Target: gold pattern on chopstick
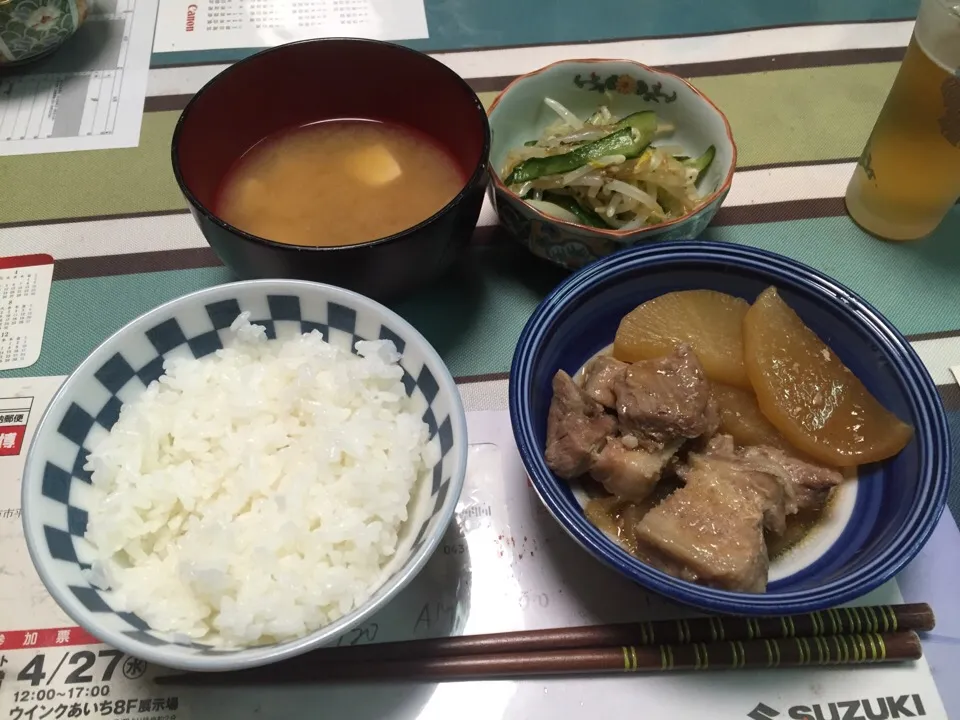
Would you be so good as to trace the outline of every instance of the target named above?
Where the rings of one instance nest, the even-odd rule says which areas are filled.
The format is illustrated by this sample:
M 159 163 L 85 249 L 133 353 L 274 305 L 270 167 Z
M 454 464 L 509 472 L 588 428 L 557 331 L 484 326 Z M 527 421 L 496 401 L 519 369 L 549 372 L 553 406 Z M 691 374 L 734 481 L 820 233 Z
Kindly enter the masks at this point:
M 667 667 L 666 646 L 662 645 L 660 646 L 661 660 L 661 669 L 666 671 Z
M 631 670 L 629 657 L 628 650 L 626 646 L 622 646 L 622 650 L 624 659 L 624 672 Z
M 669 665 L 669 669 L 672 669 L 674 666 L 674 661 L 673 648 L 667 644 L 666 648 Z
M 721 641 L 725 640 L 725 629 L 724 622 L 719 618 L 711 617 L 711 631 L 713 639 Z
M 898 620 L 894 611 L 892 607 L 888 607 L 891 619 L 892 626 L 891 628 L 891 632 L 896 632 L 898 629 Z
M 822 663 L 820 664 L 827 664 L 831 661 L 831 656 L 829 644 L 825 637 L 818 639 L 818 647 L 821 653 Z
M 742 668 L 745 664 L 745 652 L 741 641 L 732 641 L 730 644 L 733 657 L 733 668 Z
M 845 608 L 847 614 L 850 619 L 852 632 L 859 633 L 861 632 L 861 627 L 860 616 L 856 609 L 849 608 Z
M 845 662 L 855 662 L 857 656 L 855 643 L 851 637 L 847 636 L 840 636 L 844 647 L 845 655 Z
M 638 668 L 638 661 L 636 652 L 636 648 L 633 646 L 629 647 L 630 658 L 632 663 L 632 667 L 635 672 Z
M 839 613 L 835 608 L 830 608 L 828 611 L 832 622 L 833 630 L 833 635 L 839 634 L 842 628 L 842 621 Z

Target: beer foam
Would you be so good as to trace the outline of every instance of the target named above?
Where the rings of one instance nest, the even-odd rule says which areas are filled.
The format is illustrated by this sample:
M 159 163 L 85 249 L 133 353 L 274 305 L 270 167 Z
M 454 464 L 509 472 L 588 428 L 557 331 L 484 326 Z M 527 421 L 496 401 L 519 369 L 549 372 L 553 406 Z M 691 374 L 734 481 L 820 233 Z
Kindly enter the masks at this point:
M 947 73 L 954 74 L 960 72 L 960 3 L 952 3 L 945 0 L 928 0 L 922 3 L 914 32 L 918 44 L 928 58 Z

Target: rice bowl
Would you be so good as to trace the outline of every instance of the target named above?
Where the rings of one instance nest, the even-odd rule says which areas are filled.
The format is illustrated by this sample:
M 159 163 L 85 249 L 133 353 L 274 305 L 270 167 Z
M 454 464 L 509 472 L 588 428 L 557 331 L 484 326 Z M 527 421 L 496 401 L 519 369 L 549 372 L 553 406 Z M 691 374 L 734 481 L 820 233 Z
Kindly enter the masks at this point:
M 345 614 L 368 597 L 380 582 L 382 568 L 393 554 L 414 483 L 427 465 L 427 427 L 404 393 L 398 352 L 391 341 L 359 341 L 356 356 L 324 341 L 319 331 L 271 341 L 246 312 L 231 325 L 232 343 L 203 359 L 177 358 L 165 361 L 165 372 L 135 402 L 125 405 L 111 431 L 93 444 L 86 468 L 92 472 L 94 502 L 85 537 L 99 551 L 90 573 L 93 584 L 113 591 L 122 610 L 133 612 L 158 629 L 217 646 L 234 647 L 285 640 L 308 633 Z
M 63 611 L 76 623 L 102 641 L 135 657 L 171 668 L 198 671 L 234 670 L 275 662 L 333 642 L 377 613 L 419 574 L 439 544 L 457 505 L 466 469 L 466 419 L 456 384 L 435 350 L 410 324 L 379 303 L 341 288 L 302 281 L 262 280 L 231 283 L 194 292 L 148 311 L 105 340 L 61 385 L 31 436 L 22 482 L 23 527 L 30 557 L 42 582 Z M 374 559 L 338 585 L 338 593 L 317 585 L 315 578 L 287 570 L 305 547 L 266 526 L 240 533 L 236 520 L 215 525 L 221 544 L 193 542 L 189 556 L 176 555 L 185 570 L 203 570 L 200 586 L 178 579 L 190 592 L 164 590 L 157 602 L 133 611 L 125 609 L 138 598 L 114 577 L 105 556 L 113 559 L 113 570 L 133 568 L 129 557 L 161 540 L 169 556 L 182 532 L 159 528 L 162 519 L 183 515 L 168 497 L 181 494 L 206 508 L 215 500 L 183 488 L 142 486 L 151 497 L 135 497 L 144 507 L 129 515 L 146 541 L 115 554 L 107 544 L 102 551 L 89 540 L 110 526 L 114 544 L 135 531 L 95 519 L 107 489 L 114 488 L 109 468 L 100 466 L 123 411 L 147 423 L 134 408 L 160 376 L 173 377 L 184 360 L 213 361 L 219 351 L 233 349 L 238 340 L 230 325 L 244 312 L 271 338 L 317 345 L 309 353 L 332 353 L 377 387 L 379 408 L 395 422 L 400 410 L 412 414 L 406 448 L 398 457 L 414 457 L 416 478 L 403 511 L 396 510 L 401 503 L 369 489 L 406 486 L 375 478 L 340 484 L 339 492 L 352 488 L 384 515 L 405 513 L 396 530 L 396 546 L 391 555 L 392 533 L 383 521 L 383 534 L 365 536 Z M 232 598 L 239 588 L 223 565 L 227 553 L 256 574 L 248 580 L 264 588 L 276 581 L 301 598 L 282 606 L 280 596 L 251 599 L 241 608 Z M 254 403 L 253 373 L 221 392 L 236 409 Z M 178 402 L 182 416 L 217 417 L 221 427 L 234 424 L 224 413 L 201 402 Z M 235 494 L 256 494 L 259 502 L 239 513 L 264 512 L 266 520 L 281 513 L 262 498 L 262 488 L 252 482 Z M 207 450 L 192 443 L 203 435 L 179 430 L 179 459 Z M 246 550 L 232 540 L 252 537 L 267 549 L 245 565 Z M 181 613 L 177 629 L 161 629 L 162 616 L 143 617 L 151 610 L 176 616 L 175 606 Z M 216 617 L 243 628 L 244 637 L 209 629 Z M 299 387 L 287 397 L 275 392 L 263 407 L 308 396 Z M 345 508 L 342 495 L 323 488 L 314 494 Z M 247 409 L 250 421 L 269 426 L 268 414 Z M 301 511 L 288 497 L 283 511 L 298 521 Z M 311 535 L 308 562 L 325 551 Z M 229 612 L 203 615 L 202 603 L 214 608 L 219 601 Z M 161 428 L 176 428 L 174 420 L 150 417 Z M 303 630 L 278 622 L 292 617 L 303 620 Z M 403 398 L 394 404 L 382 392 L 402 390 Z M 327 387 L 348 388 L 343 372 Z M 271 452 L 263 468 L 279 466 L 278 453 Z M 379 367 L 387 376 L 370 381 L 370 367 Z M 105 472 L 100 488 L 94 488 L 92 471 Z M 300 418 L 307 427 L 323 427 L 305 414 Z M 259 453 L 233 450 L 230 456 L 259 457 Z M 336 597 L 319 613 L 309 606 Z M 207 593 L 197 609 L 196 587 Z M 426 444 L 419 454 L 409 448 L 421 440 Z M 192 385 L 184 393 L 195 397 L 201 390 Z M 142 518 L 147 516 L 156 526 L 145 530 Z M 169 438 L 162 451 L 175 457 Z M 354 527 L 373 516 L 360 513 Z M 366 572 L 377 562 L 377 579 Z M 284 362 L 301 362 L 283 352 Z M 338 564 L 333 575 L 348 576 Z M 186 619 L 204 617 L 193 627 Z

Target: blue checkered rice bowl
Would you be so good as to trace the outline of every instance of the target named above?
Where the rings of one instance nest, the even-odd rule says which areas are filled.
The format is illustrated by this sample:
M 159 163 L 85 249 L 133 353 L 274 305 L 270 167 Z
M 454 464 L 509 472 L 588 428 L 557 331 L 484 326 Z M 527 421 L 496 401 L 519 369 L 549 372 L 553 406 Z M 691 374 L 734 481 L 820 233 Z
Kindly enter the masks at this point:
M 466 421 L 458 390 L 447 368 L 430 344 L 407 322 L 383 306 L 360 295 L 335 287 L 302 281 L 262 280 L 232 283 L 202 290 L 169 302 L 136 319 L 101 344 L 64 383 L 48 407 L 29 450 L 23 479 L 22 500 L 24 531 L 32 560 L 47 590 L 70 617 L 101 640 L 132 655 L 170 667 L 192 670 L 229 670 L 271 663 L 328 643 L 374 614 L 416 576 L 437 546 L 452 517 L 464 481 L 467 452 Z M 113 609 L 111 592 L 97 589 L 85 579 L 96 550 L 83 538 L 90 508 L 90 475 L 84 469 L 91 440 L 111 429 L 123 403 L 132 401 L 163 373 L 164 359 L 179 356 L 200 358 L 220 348 L 233 320 L 243 311 L 249 311 L 251 322 L 265 326 L 269 338 L 318 330 L 328 342 L 353 351 L 356 340 L 391 339 L 402 355 L 403 383 L 408 395 L 423 408 L 431 440 L 439 446 L 441 459 L 423 476 L 414 491 L 391 568 L 393 574 L 368 601 L 347 615 L 308 636 L 283 643 L 236 650 L 218 649 L 156 631 L 135 615 Z

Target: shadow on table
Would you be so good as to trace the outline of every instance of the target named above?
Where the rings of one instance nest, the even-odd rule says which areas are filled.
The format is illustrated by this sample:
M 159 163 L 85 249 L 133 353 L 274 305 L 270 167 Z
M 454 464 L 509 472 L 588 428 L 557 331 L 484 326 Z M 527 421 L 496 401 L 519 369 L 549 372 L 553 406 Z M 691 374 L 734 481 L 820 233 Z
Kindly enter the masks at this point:
M 537 504 L 532 514 L 535 526 L 533 534 L 548 540 L 540 562 L 552 564 L 562 592 L 575 595 L 577 605 L 583 609 L 583 624 L 598 624 L 668 619 L 688 616 L 694 612 L 641 587 L 593 557 L 564 532 L 542 504 Z
M 469 247 L 455 266 L 443 278 L 410 298 L 391 304 L 393 308 L 420 330 L 442 356 L 462 345 L 465 339 L 479 331 L 485 316 L 494 311 L 506 299 L 505 292 L 515 297 L 519 294 L 530 311 L 559 283 L 568 275 L 567 271 L 536 257 L 510 240 L 500 228 L 479 228 L 480 240 Z
M 554 264 L 534 255 L 528 250 L 515 242 L 499 227 L 489 247 L 498 250 L 495 271 L 513 276 L 518 282 L 540 298 L 544 297 L 571 274 L 570 270 Z
M 215 689 L 196 690 L 181 693 L 181 703 L 188 704 L 192 717 L 208 720 L 250 720 L 254 719 L 313 720 L 320 718 L 359 720 L 412 720 L 420 715 L 436 689 L 436 684 L 397 683 L 367 684 L 358 683 L 333 687 L 305 686 L 251 688 L 239 690 Z
M 911 254 L 920 261 L 941 273 L 945 271 L 953 272 L 960 268 L 960 205 L 955 205 L 937 229 L 928 237 L 916 242 L 892 243 L 897 246 L 902 246 L 905 253 Z

